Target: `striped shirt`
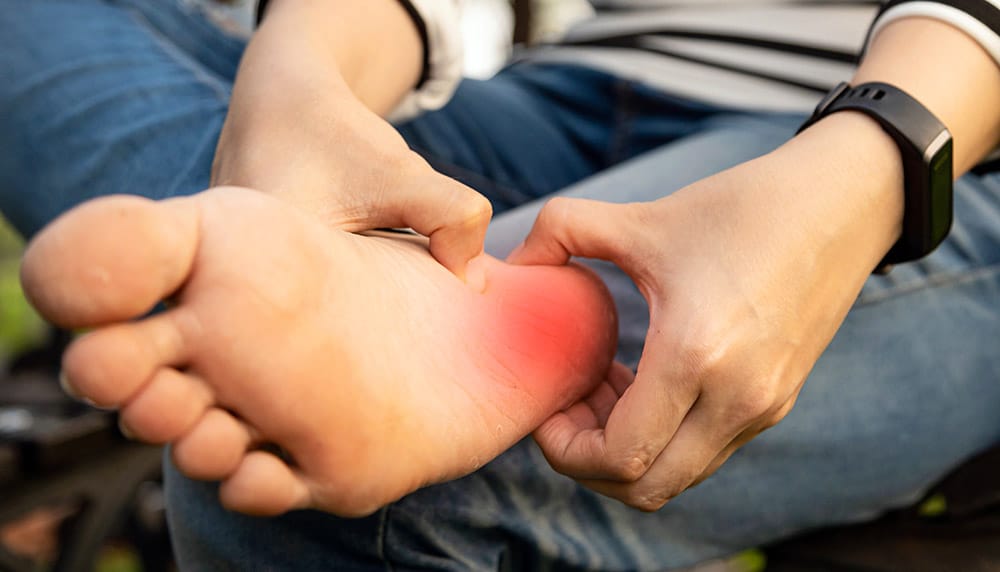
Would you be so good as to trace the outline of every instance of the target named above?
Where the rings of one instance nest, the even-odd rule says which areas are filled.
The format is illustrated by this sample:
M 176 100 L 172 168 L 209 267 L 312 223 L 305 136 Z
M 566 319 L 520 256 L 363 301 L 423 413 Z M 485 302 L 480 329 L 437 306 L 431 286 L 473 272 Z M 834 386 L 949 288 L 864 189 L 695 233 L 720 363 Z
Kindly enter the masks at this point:
M 573 27 L 558 41 L 525 51 L 518 57 L 523 60 L 585 65 L 639 81 L 672 94 L 725 107 L 753 110 L 809 112 L 827 90 L 851 77 L 868 39 L 889 22 L 909 16 L 931 17 L 956 26 L 978 42 L 1000 65 L 1000 0 L 700 0 L 590 0 L 597 14 Z M 414 19 L 426 49 L 421 82 L 393 114 L 396 120 L 442 106 L 449 99 L 461 77 L 460 0 L 399 0 Z M 258 0 L 258 17 L 262 16 L 268 0 Z
M 882 7 L 882 2 L 841 0 L 592 0 L 597 15 L 577 24 L 559 41 L 523 53 L 519 58 L 532 61 L 582 64 L 645 83 L 676 95 L 725 107 L 777 111 L 810 111 L 825 92 L 851 77 L 870 30 Z M 893 18 L 913 14 L 912 8 L 923 5 L 919 14 L 946 19 L 952 11 L 963 17 L 968 13 L 939 2 L 911 2 L 890 7 L 878 18 L 880 27 Z M 982 28 L 977 38 L 1000 63 L 1000 35 L 975 18 L 970 20 Z M 1000 3 L 982 1 L 983 6 L 991 8 L 996 19 Z

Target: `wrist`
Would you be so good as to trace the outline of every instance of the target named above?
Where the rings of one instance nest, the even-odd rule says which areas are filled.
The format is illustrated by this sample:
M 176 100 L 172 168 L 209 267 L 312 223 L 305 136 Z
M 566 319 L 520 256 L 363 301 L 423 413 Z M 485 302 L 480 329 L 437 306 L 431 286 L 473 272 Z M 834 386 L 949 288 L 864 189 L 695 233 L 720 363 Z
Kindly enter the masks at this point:
M 793 180 L 781 187 L 806 195 L 789 198 L 802 203 L 811 202 L 815 228 L 829 230 L 816 233 L 831 242 L 823 246 L 840 252 L 842 256 L 854 259 L 869 271 L 877 264 L 898 239 L 902 230 L 904 202 L 904 182 L 902 158 L 897 144 L 874 119 L 855 111 L 842 111 L 827 116 L 768 156 Z
M 388 115 L 405 95 L 415 87 L 422 74 L 424 65 L 424 45 L 414 21 L 399 0 L 369 0 L 360 3 L 299 0 L 291 1 L 271 0 L 266 15 L 250 45 L 266 43 L 266 51 L 273 52 L 271 58 L 276 64 L 271 71 L 308 67 L 308 73 L 320 78 L 334 72 L 344 85 L 369 108 L 383 116 Z
M 247 187 L 275 195 L 313 211 L 323 211 L 336 203 L 338 195 L 356 188 L 368 187 L 374 192 L 387 173 L 397 172 L 414 161 L 414 154 L 391 126 L 360 103 L 349 90 L 304 89 L 260 91 L 236 104 L 236 96 L 221 133 L 213 163 L 211 186 L 228 185 Z

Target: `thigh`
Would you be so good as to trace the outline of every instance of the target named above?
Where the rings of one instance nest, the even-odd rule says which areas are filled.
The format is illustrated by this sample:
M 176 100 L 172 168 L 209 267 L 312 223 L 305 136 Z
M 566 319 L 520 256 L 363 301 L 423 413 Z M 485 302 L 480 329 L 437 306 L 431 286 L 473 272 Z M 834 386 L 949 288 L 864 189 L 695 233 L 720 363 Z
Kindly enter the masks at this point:
M 917 501 L 931 485 L 963 460 L 1000 441 L 1000 354 L 997 350 L 1000 328 L 1000 174 L 962 177 L 955 185 L 955 224 L 947 241 L 925 260 L 897 267 L 889 276 L 872 276 L 832 343 L 814 368 L 791 414 L 781 423 L 743 448 L 715 475 L 654 514 L 642 514 L 592 494 L 551 473 L 532 444 L 523 444 L 476 477 L 480 487 L 469 504 L 481 503 L 487 489 L 494 495 L 491 525 L 506 528 L 505 522 L 518 522 L 516 533 L 529 541 L 528 560 L 555 561 L 568 569 L 655 570 L 688 564 L 769 542 L 810 528 L 863 521 Z M 723 168 L 764 153 L 790 137 L 799 119 L 749 117 L 717 118 L 716 128 L 630 162 L 566 191 L 565 195 L 617 202 L 655 199 Z M 603 278 L 613 292 L 621 317 L 619 358 L 634 367 L 641 353 L 649 317 L 645 302 L 628 277 L 609 264 L 588 262 Z M 502 257 L 525 236 L 540 206 L 533 204 L 499 217 L 491 231 L 487 250 Z M 442 539 L 448 530 L 437 527 L 425 536 Z M 418 527 L 418 520 L 411 516 L 406 527 Z M 461 499 L 457 486 L 447 494 Z M 516 486 L 504 481 L 513 474 Z
M 448 104 L 440 110 L 422 115 L 396 127 L 410 146 L 438 170 L 472 187 L 490 199 L 495 212 L 502 212 L 571 184 L 594 173 L 600 168 L 599 148 L 609 137 L 614 121 L 614 78 L 597 71 L 567 66 L 513 66 L 486 80 L 464 79 Z
M 91 197 L 124 192 L 158 198 L 195 192 L 207 186 L 215 144 L 220 131 L 243 42 L 208 23 L 195 5 L 181 0 L 145 1 L 131 0 L 0 0 L 0 127 L 0 210 L 28 237 L 60 213 Z

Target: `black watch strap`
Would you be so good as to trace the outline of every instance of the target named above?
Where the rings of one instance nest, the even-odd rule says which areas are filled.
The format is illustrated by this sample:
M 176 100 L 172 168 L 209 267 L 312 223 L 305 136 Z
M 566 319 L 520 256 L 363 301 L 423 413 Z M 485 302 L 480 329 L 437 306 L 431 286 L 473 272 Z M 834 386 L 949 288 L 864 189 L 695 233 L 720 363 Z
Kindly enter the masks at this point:
M 907 145 L 922 152 L 932 146 L 936 138 L 951 138 L 946 128 L 934 115 L 915 99 L 904 91 L 889 84 L 878 82 L 872 82 L 853 87 L 843 81 L 824 97 L 808 121 L 800 127 L 799 132 L 805 130 L 821 118 L 838 111 L 849 110 L 861 111 L 872 117 L 901 145 Z
M 862 112 L 876 120 L 899 146 L 903 163 L 905 197 L 902 235 L 879 266 L 882 270 L 889 265 L 921 258 L 930 252 L 947 236 L 952 221 L 952 145 L 951 136 L 944 124 L 919 102 L 903 90 L 886 83 L 872 82 L 853 87 L 845 82 L 838 85 L 819 103 L 813 114 L 799 130 L 803 131 L 824 117 L 839 111 L 851 110 Z

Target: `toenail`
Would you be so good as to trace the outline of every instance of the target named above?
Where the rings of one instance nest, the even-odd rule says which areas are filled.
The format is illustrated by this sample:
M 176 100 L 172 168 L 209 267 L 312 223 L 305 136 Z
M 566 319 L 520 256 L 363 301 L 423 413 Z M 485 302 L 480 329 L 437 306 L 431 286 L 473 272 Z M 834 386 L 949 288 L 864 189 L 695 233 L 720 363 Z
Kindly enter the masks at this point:
M 128 439 L 132 440 L 136 440 L 136 436 L 134 432 L 130 429 L 123 419 L 119 418 L 118 421 L 118 428 L 122 435 Z
M 59 384 L 63 391 L 72 398 L 79 401 L 84 401 L 85 399 L 73 387 L 64 371 L 60 370 L 59 375 Z
M 60 370 L 59 377 L 59 385 L 66 394 L 73 399 L 94 408 L 107 411 L 114 409 L 97 405 L 94 401 L 80 394 L 75 388 L 69 380 L 64 371 Z

